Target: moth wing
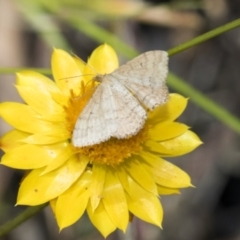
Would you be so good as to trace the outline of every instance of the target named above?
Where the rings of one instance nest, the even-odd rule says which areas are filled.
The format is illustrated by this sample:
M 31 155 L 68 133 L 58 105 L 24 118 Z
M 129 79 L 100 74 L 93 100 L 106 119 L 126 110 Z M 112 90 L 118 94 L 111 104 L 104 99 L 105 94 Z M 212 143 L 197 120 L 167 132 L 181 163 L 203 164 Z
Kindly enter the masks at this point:
M 137 100 L 126 87 L 110 75 L 106 75 L 103 80 L 103 81 L 98 87 L 80 115 L 76 123 L 72 139 L 73 145 L 76 147 L 81 147 L 88 146 L 100 143 L 114 137 L 121 139 L 136 134 L 143 126 L 147 117 L 147 113 Z
M 167 52 L 163 51 L 150 51 L 140 55 L 132 60 L 123 65 L 110 74 L 132 92 L 145 107 L 151 110 L 160 105 L 164 104 L 168 99 L 168 89 L 166 85 L 166 80 L 168 72 L 168 56 Z

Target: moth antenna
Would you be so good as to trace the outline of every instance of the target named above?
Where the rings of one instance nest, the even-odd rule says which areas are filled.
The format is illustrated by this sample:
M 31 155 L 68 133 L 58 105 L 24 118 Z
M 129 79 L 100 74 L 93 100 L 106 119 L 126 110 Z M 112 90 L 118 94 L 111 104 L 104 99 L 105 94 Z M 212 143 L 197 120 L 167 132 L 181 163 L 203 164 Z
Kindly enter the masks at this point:
M 81 75 L 75 76 L 58 79 L 61 80 L 62 80 L 74 78 L 86 76 L 92 76 L 90 75 L 95 76 L 95 74 L 83 74 Z M 94 78 L 94 77 L 93 76 L 93 78 Z

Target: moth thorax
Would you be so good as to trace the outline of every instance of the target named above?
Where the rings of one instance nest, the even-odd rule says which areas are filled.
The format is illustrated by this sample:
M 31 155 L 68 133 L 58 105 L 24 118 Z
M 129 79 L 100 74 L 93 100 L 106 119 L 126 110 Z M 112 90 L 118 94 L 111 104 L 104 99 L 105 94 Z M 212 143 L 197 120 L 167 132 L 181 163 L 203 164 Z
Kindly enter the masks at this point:
M 102 81 L 104 77 L 104 75 L 100 74 L 96 74 L 98 75 L 94 76 L 93 80 L 97 82 L 102 82 Z

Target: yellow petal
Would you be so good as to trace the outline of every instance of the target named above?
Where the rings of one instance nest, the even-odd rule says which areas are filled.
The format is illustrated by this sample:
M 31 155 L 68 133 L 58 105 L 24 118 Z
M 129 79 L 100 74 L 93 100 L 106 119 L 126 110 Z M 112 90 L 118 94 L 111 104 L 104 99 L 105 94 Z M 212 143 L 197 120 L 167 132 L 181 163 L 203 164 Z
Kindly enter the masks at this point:
M 30 135 L 20 141 L 23 143 L 34 144 L 41 145 L 45 145 L 57 143 L 61 142 L 68 139 L 69 138 L 69 134 L 64 135 L 55 137 L 56 136 L 48 136 L 40 134 L 33 134 L 35 135 Z
M 89 65 L 99 74 L 107 74 L 113 72 L 119 65 L 117 55 L 113 48 L 107 44 L 102 44 L 104 45 L 101 45 L 93 51 L 88 61 L 88 65 Z
M 89 187 L 89 186 L 91 182 L 91 171 L 86 171 L 77 181 L 77 182 L 73 184 L 70 188 L 58 197 L 56 207 L 56 218 L 59 226 L 61 230 L 66 227 L 71 225 L 77 221 L 83 214 L 86 210 L 90 194 Z
M 25 144 L 17 147 L 11 150 L 5 154 L 2 158 L 1 164 L 14 168 L 19 169 L 34 169 L 43 167 L 49 164 L 55 156 L 55 153 L 53 149 L 46 147 L 45 147 L 34 145 Z
M 55 216 L 56 212 L 56 207 L 57 199 L 59 198 L 55 198 L 55 199 L 49 201 L 50 205 L 51 208 Z
M 139 218 L 145 221 L 161 227 L 161 224 L 163 216 L 163 210 L 159 200 L 158 197 L 151 193 L 145 190 L 137 184 L 134 180 L 129 177 L 130 193 L 129 191 L 126 195 L 127 200 L 129 208 L 130 211 Z
M 180 194 L 180 193 L 179 189 L 168 188 L 166 187 L 160 186 L 158 185 L 157 189 L 158 187 L 158 194 L 161 195 L 167 195 L 176 194 Z
M 126 170 L 135 181 L 147 191 L 148 191 L 156 195 L 158 194 L 157 191 L 157 187 L 151 175 L 144 169 L 139 161 L 133 160 L 129 160 L 131 161 L 127 161 L 127 162 L 124 166 Z
M 146 145 L 144 146 L 148 148 L 146 148 L 149 152 L 149 150 L 157 153 L 161 156 L 169 157 L 173 156 L 172 155 L 171 156 L 172 152 L 169 153 L 168 149 L 166 148 L 158 142 L 150 140 L 147 140 L 144 144 Z
M 197 135 L 193 132 L 189 130 L 183 134 L 179 136 L 178 137 L 167 141 L 161 142 L 161 146 L 162 144 L 167 150 L 168 148 L 168 154 L 171 152 L 172 157 L 173 156 L 179 156 L 188 153 L 192 151 L 200 145 L 202 144 L 202 142 Z
M 43 75 L 39 73 L 31 71 L 22 71 L 18 73 L 17 74 L 17 86 L 26 87 L 30 87 L 37 90 L 43 94 L 45 95 L 49 95 L 50 94 L 53 98 L 53 99 L 62 105 L 64 105 L 65 102 L 66 104 L 67 99 L 62 93 L 56 84 L 56 83 L 51 80 Z
M 28 205 L 32 206 L 41 204 L 53 199 L 57 197 L 64 192 L 75 182 L 85 169 L 85 166 L 74 156 L 64 165 L 56 170 L 48 173 L 44 175 L 42 175 L 44 168 L 32 170 L 22 182 L 19 190 L 17 202 L 18 205 Z
M 83 73 L 84 69 L 85 69 L 86 63 L 81 59 L 75 56 L 73 56 L 73 59 L 82 73 Z
M 173 121 L 179 117 L 185 109 L 186 108 L 188 99 L 178 94 L 170 94 L 170 98 L 168 102 L 167 103 L 163 105 L 158 107 L 149 113 L 148 119 L 147 123 L 152 124 L 163 121 Z
M 5 152 L 7 152 L 13 149 L 22 145 L 24 144 L 20 141 L 28 136 L 29 136 L 29 134 L 16 130 L 12 130 L 3 135 L 0 139 L 0 148 Z
M 70 96 L 70 92 L 72 89 L 76 95 L 80 92 L 81 84 L 82 73 L 72 56 L 68 54 L 68 53 L 62 50 L 58 49 L 54 49 L 54 51 L 52 55 L 52 68 L 54 79 L 58 86 L 61 90 L 66 96 Z
M 183 188 L 191 186 L 191 180 L 188 174 L 176 166 L 171 163 L 160 158 L 159 157 L 147 152 L 141 152 L 141 157 L 145 160 L 147 164 L 141 163 L 143 164 L 145 169 L 153 176 L 156 183 L 164 187 L 173 188 Z
M 154 125 L 148 132 L 150 140 L 151 139 L 157 141 L 161 141 L 171 139 L 181 135 L 187 131 L 189 127 L 183 124 L 175 122 L 161 122 L 161 123 Z
M 114 175 L 112 170 L 109 170 L 106 175 L 106 178 L 104 186 L 103 194 L 103 204 L 109 216 L 113 222 L 117 227 L 125 232 L 129 221 L 129 213 L 127 204 L 124 191 L 121 184 L 118 179 L 116 175 Z
M 94 212 L 96 208 L 97 208 L 101 200 L 102 196 L 103 187 L 105 180 L 106 171 L 108 171 L 104 167 L 100 165 L 94 164 L 92 169 L 93 175 L 92 174 L 91 192 L 91 205 Z
M 60 113 L 55 113 L 48 115 L 41 115 L 39 118 L 39 119 L 49 121 L 58 123 L 61 122 L 65 122 L 66 118 L 66 113 L 65 111 Z
M 117 173 L 119 179 L 122 185 L 125 190 L 125 191 L 129 192 L 130 191 L 128 179 L 128 174 L 125 169 L 124 167 L 118 166 Z
M 41 115 L 45 116 L 49 116 L 61 113 L 63 113 L 63 108 L 59 104 L 54 101 L 49 93 L 42 92 L 38 89 L 33 88 L 28 86 L 16 86 L 18 91 L 20 95 L 28 105 L 38 113 Z
M 105 209 L 101 201 L 99 205 L 93 212 L 93 210 L 90 203 L 89 205 L 88 203 L 87 212 L 89 217 L 94 226 L 98 229 L 105 238 L 116 229 L 116 227 L 110 218 Z
M 56 150 L 56 156 L 48 165 L 42 173 L 42 175 L 54 170 L 61 166 L 74 154 L 71 146 L 67 141 L 65 145 L 61 147 L 61 145 L 59 144 L 57 145 Z M 82 156 L 78 158 L 80 161 L 87 165 L 87 164 L 89 160 L 85 157 Z
M 0 104 L 0 116 L 13 127 L 19 130 L 30 133 L 46 133 L 46 135 L 55 136 L 69 135 L 71 134 L 67 131 L 62 123 L 53 123 L 46 121 L 38 119 L 39 115 L 32 109 L 28 106 L 27 105 L 13 102 L 5 102 Z
M 14 127 L 18 129 L 22 130 L 26 132 L 32 132 L 34 128 L 36 128 L 35 123 L 36 125 L 35 120 L 36 120 L 38 116 L 35 111 L 34 111 L 28 106 L 27 105 L 13 102 L 6 102 L 0 104 L 0 116 L 7 122 Z M 37 127 L 38 129 L 39 125 L 39 123 Z
M 91 55 L 85 68 L 84 69 L 84 83 L 87 84 L 98 74 L 102 74 L 102 75 L 110 73 L 114 71 L 119 66 L 118 61 L 118 59 L 116 53 L 112 47 L 106 44 L 103 44 L 96 48 Z

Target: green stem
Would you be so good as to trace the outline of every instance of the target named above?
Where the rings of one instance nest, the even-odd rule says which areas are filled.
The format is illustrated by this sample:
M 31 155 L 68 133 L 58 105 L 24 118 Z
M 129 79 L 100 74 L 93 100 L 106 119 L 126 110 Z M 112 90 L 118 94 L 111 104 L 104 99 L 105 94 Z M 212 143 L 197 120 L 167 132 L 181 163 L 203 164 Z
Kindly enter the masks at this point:
M 184 95 L 190 97 L 190 100 L 200 107 L 201 108 L 213 116 L 227 125 L 228 127 L 237 132 L 240 133 L 240 120 L 229 112 L 217 104 L 212 100 L 204 95 L 200 92 L 196 90 L 177 76 L 171 73 L 169 73 L 168 78 L 168 85 Z
M 215 30 L 212 30 L 185 43 L 173 48 L 169 50 L 168 51 L 169 56 L 171 56 L 181 52 L 196 45 L 197 45 L 210 39 L 217 36 L 230 30 L 236 28 L 240 26 L 240 19 L 238 19 L 229 23 L 214 29 Z
M 26 210 L 21 213 L 16 217 L 8 222 L 1 226 L 0 227 L 0 237 L 4 236 L 6 234 L 19 225 L 39 212 L 45 207 L 48 205 L 47 203 L 42 205 L 32 207 L 28 207 Z
M 0 74 L 10 74 L 22 71 L 35 71 L 39 73 L 47 75 L 51 75 L 52 74 L 50 69 L 38 68 L 0 68 Z

